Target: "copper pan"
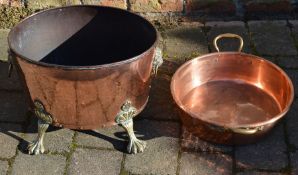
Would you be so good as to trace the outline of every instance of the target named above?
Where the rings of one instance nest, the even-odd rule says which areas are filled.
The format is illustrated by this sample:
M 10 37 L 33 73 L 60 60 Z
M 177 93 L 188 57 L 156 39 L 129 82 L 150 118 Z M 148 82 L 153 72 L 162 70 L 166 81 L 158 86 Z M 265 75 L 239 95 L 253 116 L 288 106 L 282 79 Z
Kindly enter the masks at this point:
M 283 70 L 271 62 L 259 57 L 241 52 L 243 45 L 243 39 L 237 35 L 228 33 L 220 35 L 214 39 L 214 45 L 218 52 L 201 56 L 193 59 L 182 65 L 175 73 L 171 82 L 171 91 L 174 99 L 180 109 L 180 116 L 184 125 L 188 131 L 207 141 L 224 144 L 246 144 L 255 142 L 264 136 L 276 123 L 280 119 L 286 114 L 289 109 L 294 97 L 294 90 L 293 85 L 290 79 Z M 220 52 L 217 45 L 217 41 L 224 37 L 238 38 L 240 41 L 240 46 L 238 52 Z

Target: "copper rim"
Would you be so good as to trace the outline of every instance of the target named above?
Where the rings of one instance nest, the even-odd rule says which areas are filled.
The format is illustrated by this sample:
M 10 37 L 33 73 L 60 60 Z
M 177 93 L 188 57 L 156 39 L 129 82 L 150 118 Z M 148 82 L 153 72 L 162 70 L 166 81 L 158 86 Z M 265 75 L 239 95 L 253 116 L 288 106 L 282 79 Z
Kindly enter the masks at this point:
M 190 115 L 191 116 L 196 116 L 196 114 L 195 114 L 190 111 L 188 111 L 181 106 L 183 106 L 177 98 L 176 93 L 174 89 L 174 81 L 177 77 L 180 72 L 187 66 L 192 63 L 204 58 L 212 56 L 229 55 L 235 55 L 246 56 L 250 58 L 251 59 L 260 60 L 267 63 L 271 66 L 278 70 L 286 79 L 290 86 L 290 99 L 285 108 L 277 115 L 268 120 L 262 122 L 258 122 L 253 124 L 241 124 L 235 125 L 235 128 L 241 128 L 258 127 L 267 125 L 275 122 L 285 115 L 288 111 L 293 101 L 294 97 L 294 88 L 293 84 L 291 80 L 285 72 L 279 67 L 273 63 L 260 57 L 254 55 L 242 53 L 240 52 L 217 52 L 219 53 L 214 53 L 208 54 L 198 57 L 188 61 L 178 68 L 178 69 L 173 76 L 171 82 L 171 92 L 174 100 L 179 107 L 181 109 L 186 113 Z M 204 118 L 200 118 L 201 121 L 208 123 L 208 124 L 219 125 L 217 122 L 215 122 L 204 120 Z M 220 126 L 224 127 L 226 126 L 222 125 Z
M 55 64 L 51 64 L 42 62 L 35 61 L 21 54 L 14 49 L 11 44 L 11 37 L 14 31 L 16 26 L 13 27 L 10 31 L 7 38 L 8 38 L 8 45 L 11 50 L 12 50 L 13 54 L 22 59 L 30 63 L 46 67 L 50 67 L 59 68 L 66 70 L 74 70 L 72 69 L 80 70 L 95 69 L 107 67 L 111 67 L 130 63 L 142 58 L 143 57 L 147 54 L 148 54 L 148 51 L 156 47 L 159 39 L 156 28 L 154 27 L 152 23 L 143 17 L 138 14 L 130 12 L 126 10 L 114 7 L 105 6 L 93 5 L 70 5 L 68 6 L 67 6 L 52 8 L 38 12 L 28 16 L 19 22 L 18 24 L 20 24 L 34 16 L 40 14 L 45 13 L 49 11 L 68 8 L 75 7 L 97 7 L 109 9 L 115 9 L 124 13 L 127 13 L 132 15 L 137 16 L 143 20 L 151 26 L 152 30 L 154 30 L 156 35 L 155 42 L 146 50 L 142 53 L 131 58 L 120 61 L 107 64 L 96 65 L 88 66 L 68 66 Z

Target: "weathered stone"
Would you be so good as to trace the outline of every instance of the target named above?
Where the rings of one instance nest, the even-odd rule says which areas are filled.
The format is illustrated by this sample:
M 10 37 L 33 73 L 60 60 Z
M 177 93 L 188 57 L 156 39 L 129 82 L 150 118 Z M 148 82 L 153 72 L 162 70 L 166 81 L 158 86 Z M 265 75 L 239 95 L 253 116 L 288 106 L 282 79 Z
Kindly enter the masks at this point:
M 179 120 L 177 110 L 177 106 L 175 103 L 171 94 L 170 88 L 171 76 L 166 74 L 160 70 L 158 76 L 154 78 L 151 84 L 151 88 L 150 93 L 149 100 L 147 105 L 143 112 L 139 115 L 144 118 L 165 119 Z
M 275 64 L 279 63 L 278 62 L 278 57 L 274 56 L 262 56 L 260 57 L 271 62 Z
M 147 141 L 147 146 L 144 152 L 134 155 L 126 155 L 124 167 L 126 171 L 132 174 L 176 174 L 178 153 L 179 147 L 178 141 L 179 133 L 179 125 L 174 122 L 160 122 L 145 120 L 140 121 L 135 121 L 135 132 L 144 135 L 144 137 L 140 139 Z
M 255 13 L 262 12 L 260 13 L 268 12 L 275 13 L 290 12 L 292 9 L 292 7 L 289 0 L 241 0 L 242 3 L 247 14 L 248 13 Z
M 12 124 L 4 123 L 0 123 L 0 158 L 9 158 L 13 157 L 16 153 L 16 150 L 19 143 L 19 141 L 21 138 L 21 134 L 23 133 L 22 126 L 18 124 Z
M 67 1 L 64 0 L 64 5 L 82 5 L 82 1 L 81 3 L 82 0 L 65 0 Z
M 83 4 L 101 5 L 106 6 L 116 7 L 124 9 L 128 8 L 127 7 L 126 0 L 83 0 Z
M 265 172 L 251 171 L 247 171 L 243 172 L 240 172 L 236 174 L 239 175 L 284 175 L 284 173 L 280 173 L 270 172 Z
M 8 29 L 0 29 L 0 60 L 3 61 L 7 61 L 8 59 L 8 43 L 7 38 L 9 31 Z
M 121 165 L 121 163 L 123 155 L 121 152 L 104 150 L 88 149 L 77 149 L 74 153 L 71 159 L 70 165 L 68 169 L 68 174 L 75 175 L 81 175 L 85 174 L 92 175 L 116 175 L 120 173 Z
M 139 12 L 181 12 L 183 9 L 183 1 L 181 0 L 129 0 L 130 2 L 130 6 L 132 11 Z
M 33 9 L 41 9 L 53 7 L 58 7 L 64 5 L 64 1 L 62 0 L 27 0 L 27 7 Z
M 44 143 L 45 149 L 50 151 L 51 152 L 60 152 L 58 153 L 68 152 L 70 148 L 72 142 L 73 134 L 74 136 L 74 131 L 69 129 L 63 129 L 50 127 L 46 132 L 44 140 Z M 27 147 L 28 143 L 34 141 L 36 138 L 38 133 L 37 132 L 37 120 L 35 119 L 33 120 L 32 120 L 30 125 L 27 130 L 26 134 L 24 138 L 24 142 L 22 144 L 22 148 L 24 149 Z
M 33 10 L 29 8 L 21 7 L 23 8 L 15 7 L 10 7 L 6 5 L 0 5 L 0 28 L 6 28 L 6 29 L 10 28 L 14 26 L 22 19 L 33 13 Z
M 182 131 L 181 148 L 183 151 L 196 152 L 231 152 L 233 147 L 231 146 L 225 146 L 217 144 L 212 144 L 214 143 L 207 142 L 199 138 L 191 133 L 187 131 L 185 127 L 182 127 Z
M 212 53 L 216 51 L 213 45 L 213 41 L 215 37 L 216 37 L 220 34 L 227 33 L 232 33 L 240 35 L 243 38 L 244 42 L 243 52 L 249 53 L 253 52 L 252 51 L 250 47 L 250 41 L 248 33 L 244 23 L 240 21 L 231 21 L 229 22 L 207 22 L 205 26 L 209 29 L 210 29 L 208 33 L 207 32 L 208 40 L 209 42 L 212 47 Z M 220 51 L 237 51 L 240 43 L 238 39 L 227 39 L 223 38 L 222 40 L 219 40 L 218 45 Z
M 232 160 L 231 156 L 223 154 L 198 153 L 182 153 L 180 162 L 180 175 L 199 175 L 197 174 L 212 175 L 219 174 L 223 175 L 228 174 L 232 174 Z
M 286 21 L 249 21 L 248 24 L 250 29 L 252 40 L 255 46 L 255 48 L 258 54 L 263 55 L 269 55 L 274 56 L 278 55 L 283 56 L 292 56 L 297 54 L 297 51 L 295 47 L 294 42 L 290 34 L 290 31 L 287 27 Z
M 254 169 L 275 170 L 279 170 L 287 166 L 287 161 L 285 140 L 284 135 L 283 128 L 282 124 L 279 123 L 277 127 L 273 128 L 273 130 L 270 135 L 266 137 L 258 142 L 254 144 L 244 146 L 240 146 L 236 147 L 235 151 L 236 167 L 243 169 Z
M 26 101 L 23 93 L 10 92 L 0 91 L 1 98 L 0 99 L 0 105 L 1 103 L 0 110 L 0 123 L 1 121 L 16 122 L 22 122 L 26 120 L 28 118 L 27 113 L 27 109 L 28 109 Z
M 236 10 L 236 7 L 232 0 L 186 0 L 186 12 L 189 13 L 193 12 L 194 11 L 200 11 L 206 13 L 216 13 L 221 14 L 223 13 L 234 14 Z
M 7 161 L 4 161 L 0 160 L 0 175 L 6 175 L 7 174 L 8 168 L 9 166 Z
M 277 64 L 282 67 L 285 68 L 298 68 L 298 57 L 296 56 L 286 56 L 288 57 L 282 56 L 284 57 L 277 57 Z
M 0 0 L 0 5 L 7 5 L 13 7 L 21 7 L 23 4 L 21 0 Z
M 12 166 L 12 174 L 15 175 L 22 175 L 26 174 L 35 175 L 51 175 L 56 174 L 54 175 L 64 174 L 64 169 L 66 165 L 66 158 L 60 155 L 36 155 L 34 156 L 26 154 L 19 152 L 19 155 L 15 158 L 15 162 Z
M 285 69 L 285 71 L 292 81 L 294 86 L 294 87 L 298 87 L 298 74 L 297 70 L 289 70 Z M 294 88 L 295 94 L 297 97 L 298 95 L 298 88 Z
M 178 63 L 166 60 L 164 60 L 163 63 L 158 70 L 158 74 L 157 77 L 163 77 L 163 75 L 165 75 L 172 76 L 181 65 L 182 64 L 178 64 Z M 153 80 L 154 82 L 154 79 Z
M 296 100 L 294 100 L 294 102 L 291 107 L 289 111 L 286 116 L 286 120 L 287 124 L 286 123 L 287 128 L 287 132 L 289 139 L 290 144 L 294 145 L 297 149 L 298 147 L 298 127 L 297 129 L 298 121 L 297 115 L 298 109 L 298 101 Z
M 76 141 L 78 145 L 90 147 L 99 148 L 105 148 L 121 150 L 121 151 L 126 149 L 127 144 L 125 140 L 116 136 L 118 134 L 124 134 L 124 130 L 120 127 L 118 126 L 114 126 L 110 128 L 105 128 L 99 129 L 92 131 L 82 131 L 78 132 L 78 133 Z
M 163 35 L 164 37 L 164 57 L 165 59 L 174 61 L 179 62 L 183 62 L 188 59 L 193 58 L 200 55 L 208 53 L 208 46 L 206 38 L 201 28 L 197 26 L 179 26 L 179 27 L 172 29 L 166 30 Z
M 8 68 L 9 64 L 7 63 L 0 62 L 0 90 L 9 90 L 7 91 L 16 90 L 21 90 L 24 88 L 21 85 L 21 84 L 20 80 L 18 76 L 15 68 L 12 69 L 11 75 L 12 76 L 8 77 Z
M 290 23 L 292 32 L 294 39 L 296 47 L 297 49 L 298 45 L 298 20 L 290 20 L 289 23 Z M 298 0 L 297 2 L 297 6 L 296 7 L 298 12 Z
M 295 175 L 297 175 L 298 173 L 298 151 L 294 151 L 296 152 L 290 154 L 291 163 L 293 168 L 292 169 L 292 173 L 290 174 Z

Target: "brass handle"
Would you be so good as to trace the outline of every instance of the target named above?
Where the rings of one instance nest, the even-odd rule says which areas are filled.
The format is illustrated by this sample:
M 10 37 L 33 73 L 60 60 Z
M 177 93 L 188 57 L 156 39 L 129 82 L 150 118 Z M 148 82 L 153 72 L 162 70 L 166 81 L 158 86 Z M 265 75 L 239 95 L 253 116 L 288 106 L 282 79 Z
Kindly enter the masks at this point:
M 247 128 L 231 128 L 231 130 L 235 133 L 248 135 L 252 134 L 256 134 L 255 133 L 264 129 L 264 126 L 257 126 L 259 127 Z
M 218 52 L 220 52 L 219 47 L 218 49 L 217 41 L 222 38 L 236 38 L 240 40 L 240 45 L 238 51 L 239 52 L 241 52 L 244 44 L 242 37 L 236 34 L 228 33 L 224 33 L 226 34 L 221 34 L 216 37 L 213 41 L 213 44 L 215 48 L 217 51 Z

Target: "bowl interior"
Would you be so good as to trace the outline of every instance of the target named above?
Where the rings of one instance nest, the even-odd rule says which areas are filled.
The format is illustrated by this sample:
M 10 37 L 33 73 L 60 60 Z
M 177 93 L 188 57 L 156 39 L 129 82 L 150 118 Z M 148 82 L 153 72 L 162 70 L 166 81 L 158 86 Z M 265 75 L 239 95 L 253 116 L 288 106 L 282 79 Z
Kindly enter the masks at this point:
M 9 40 L 11 49 L 21 56 L 34 61 L 58 65 L 75 66 L 82 66 L 101 65 L 126 60 L 141 54 L 147 50 L 155 43 L 157 36 L 156 31 L 152 25 L 146 20 L 139 16 L 126 11 L 114 8 L 95 6 L 71 6 L 47 10 L 43 12 L 34 15 L 28 18 L 13 28 L 9 36 Z
M 293 99 L 293 86 L 291 81 L 285 73 L 279 68 L 270 62 L 252 55 L 226 52 L 227 53 L 216 53 L 196 58 L 184 64 L 177 70 L 172 79 L 171 86 L 172 94 L 177 104 L 186 112 L 192 116 L 207 122 L 230 127 L 245 125 L 254 125 L 280 117 L 287 111 Z

